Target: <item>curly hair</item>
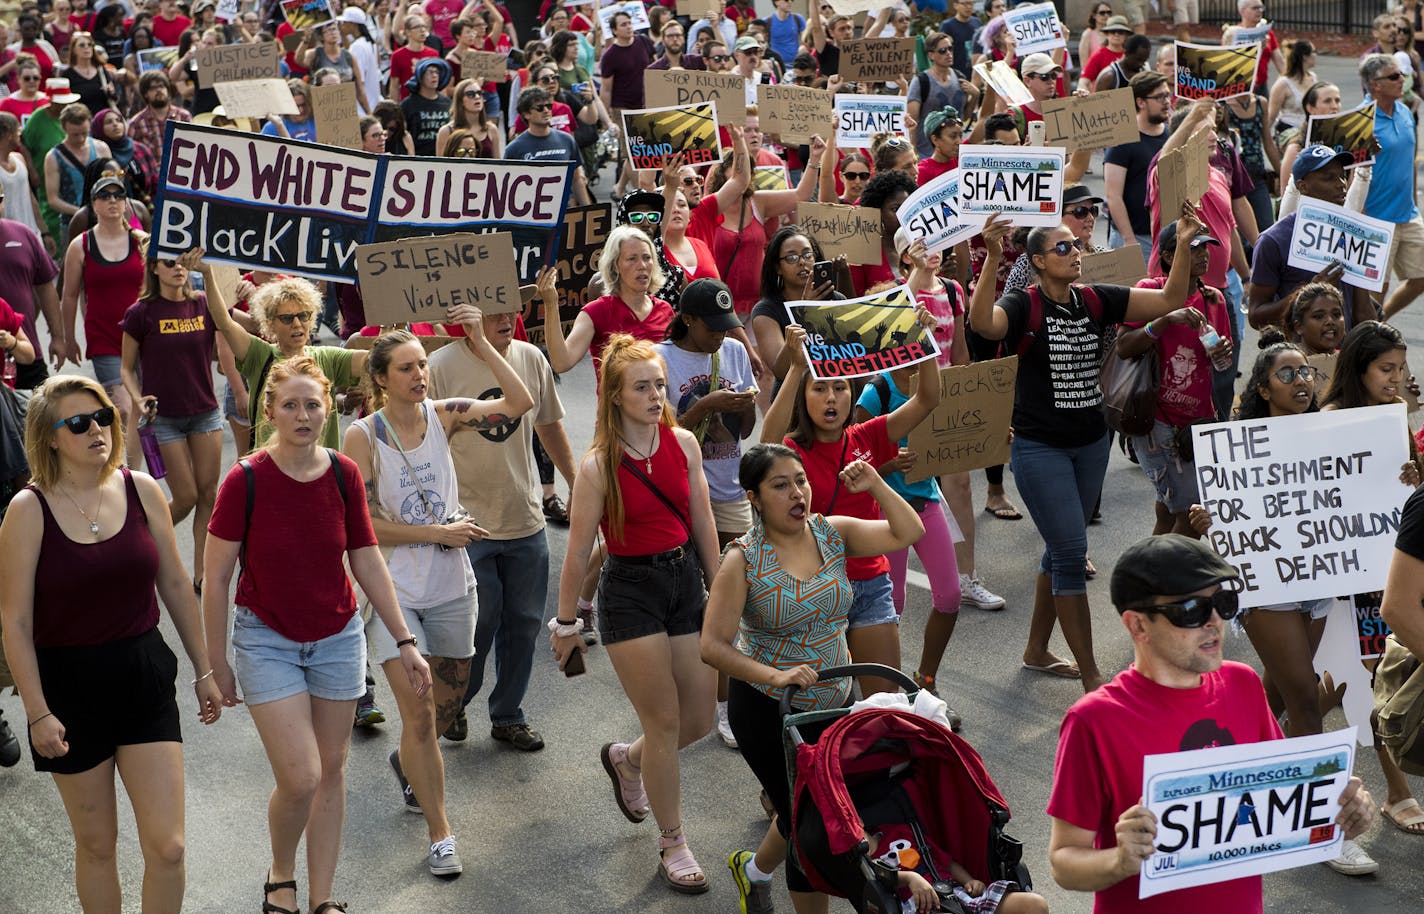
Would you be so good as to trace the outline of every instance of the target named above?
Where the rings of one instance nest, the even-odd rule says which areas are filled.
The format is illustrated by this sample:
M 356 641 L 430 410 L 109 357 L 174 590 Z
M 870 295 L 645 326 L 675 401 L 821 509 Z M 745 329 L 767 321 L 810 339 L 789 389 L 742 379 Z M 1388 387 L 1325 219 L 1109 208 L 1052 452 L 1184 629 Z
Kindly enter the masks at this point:
M 895 170 L 877 172 L 867 184 L 860 198 L 858 206 L 878 209 L 897 191 L 903 191 L 908 195 L 914 193 L 917 186 L 914 180 L 904 173 Z

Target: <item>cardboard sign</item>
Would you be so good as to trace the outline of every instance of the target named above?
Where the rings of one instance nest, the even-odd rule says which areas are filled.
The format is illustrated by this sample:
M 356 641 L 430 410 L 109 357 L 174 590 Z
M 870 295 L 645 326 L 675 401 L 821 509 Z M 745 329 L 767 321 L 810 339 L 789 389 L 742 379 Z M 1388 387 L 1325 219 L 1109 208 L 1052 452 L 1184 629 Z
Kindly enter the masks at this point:
M 1187 99 L 1211 98 L 1219 100 L 1252 93 L 1261 46 L 1258 42 L 1248 45 L 1223 47 L 1198 45 L 1177 41 L 1175 45 L 1177 63 L 1175 93 L 1177 97 Z
M 676 12 L 680 15 L 690 16 L 694 21 L 698 19 L 707 18 L 710 12 L 721 12 L 724 8 L 722 3 L 717 0 L 676 0 Z
M 799 203 L 797 207 L 797 222 L 821 247 L 824 256 L 831 259 L 844 254 L 850 264 L 880 263 L 882 259 L 881 221 L 879 210 L 840 204 Z
M 1062 26 L 1052 3 L 1027 4 L 1022 3 L 1002 13 L 1005 25 L 1016 40 L 1015 53 L 1021 58 L 1031 53 L 1040 52 L 1046 53 L 1061 47 L 1066 47 L 1066 40 Z
M 518 312 L 522 306 L 514 261 L 512 238 L 508 233 L 473 234 L 458 233 L 360 246 L 356 250 L 358 273 L 368 323 L 384 325 L 393 323 L 442 320 L 449 309 L 461 304 L 473 305 L 488 314 Z
M 958 198 L 960 191 L 960 172 L 957 168 L 937 177 L 919 188 L 901 204 L 898 213 L 902 226 L 906 228 L 912 240 L 925 240 L 927 253 L 942 251 L 979 233 L 982 228 L 983 220 L 966 224 L 961 218 L 958 209 Z
M 178 60 L 178 51 L 176 47 L 155 47 L 135 52 L 141 73 L 159 70 L 166 70 Z
M 435 335 L 415 334 L 415 338 L 422 346 L 427 355 L 445 346 L 461 340 L 465 337 L 446 335 L 441 324 L 435 323 L 435 328 L 437 332 Z M 345 341 L 343 348 L 355 351 L 370 351 L 379 336 L 370 336 L 354 335 Z
M 476 79 L 482 82 L 506 82 L 508 78 L 508 54 L 496 51 L 471 50 L 465 53 L 461 60 L 461 77 Z
M 1346 169 L 1372 164 L 1379 147 L 1374 134 L 1375 104 L 1367 99 L 1363 104 L 1349 111 L 1334 115 L 1308 116 L 1304 146 L 1320 143 L 1338 151 L 1350 152 L 1355 160 Z
M 1201 129 L 1187 140 L 1185 144 L 1160 156 L 1154 173 L 1158 183 L 1159 212 L 1164 220 L 1175 219 L 1180 215 L 1183 203 L 1189 200 L 1196 205 L 1209 188 L 1209 137 L 1206 129 Z
M 216 84 L 214 88 L 227 116 L 231 118 L 247 117 L 263 119 L 270 115 L 298 115 L 297 106 L 285 80 L 278 78 L 270 78 L 237 82 L 227 82 Z
M 1131 287 L 1146 276 L 1145 264 L 1140 248 L 1134 244 L 1128 244 L 1121 248 L 1084 254 L 1081 259 L 1081 275 L 1079 281 L 1083 283 L 1111 284 Z
M 609 36 L 613 35 L 612 17 L 620 12 L 628 13 L 632 20 L 632 26 L 635 31 L 646 31 L 651 28 L 646 9 L 641 0 L 628 0 L 628 2 L 614 3 L 597 10 L 604 36 Z
M 211 87 L 217 83 L 281 77 L 280 65 L 281 47 L 274 42 L 256 42 L 196 48 L 199 86 L 206 88 Z
M 589 293 L 589 283 L 596 273 L 604 242 L 615 223 L 612 203 L 605 202 L 590 206 L 569 209 L 563 223 L 559 258 L 557 263 L 560 322 L 566 335 L 582 308 L 593 298 Z M 544 340 L 544 303 L 538 303 L 526 318 L 526 331 L 532 344 L 542 345 Z
M 938 345 L 931 332 L 919 323 L 915 315 L 916 298 L 906 285 L 891 290 L 846 301 L 787 301 L 785 305 L 792 320 L 807 330 L 805 349 L 812 375 L 816 378 L 851 378 L 868 376 L 934 358 L 938 355 Z
M 317 141 L 322 144 L 352 149 L 362 148 L 356 87 L 354 83 L 343 82 L 329 86 L 311 87 L 309 93 L 312 115 L 316 123 Z
M 1158 819 L 1154 853 L 1141 864 L 1138 898 L 1323 862 L 1339 855 L 1344 831 L 1333 822 L 1339 809 L 1339 798 L 1352 775 L 1357 734 L 1354 727 L 1330 733 L 1282 740 L 1222 746 L 1145 757 L 1143 764 L 1143 802 Z
M 282 11 L 288 22 L 296 32 L 321 26 L 337 18 L 330 0 L 281 0 Z
M 623 128 L 634 169 L 661 171 L 666 161 L 675 154 L 682 153 L 684 163 L 695 168 L 714 164 L 720 160 L 721 154 L 716 107 L 710 103 L 623 111 Z
M 939 406 L 909 434 L 907 447 L 918 455 L 916 462 L 904 477 L 909 482 L 1001 464 L 1009 459 L 1009 438 L 1014 399 L 1018 357 L 1012 357 L 940 368 L 941 400 Z
M 1399 482 L 1399 469 L 1408 457 L 1405 406 L 1401 404 L 1194 426 L 1196 467 L 1200 493 L 1215 522 L 1206 538 L 1216 551 L 1239 570 L 1243 586 L 1240 598 L 1242 608 L 1306 601 L 1383 588 L 1400 522 L 1401 506 L 1411 490 Z
M 1065 151 L 1060 148 L 1047 148 L 965 145 L 960 147 L 960 194 L 958 202 L 961 220 L 981 225 L 993 213 L 1004 213 L 1018 226 L 1057 226 L 1061 221 L 1061 205 Z
M 906 135 L 906 98 L 901 96 L 863 95 L 839 93 L 835 95 L 833 102 L 837 144 L 843 147 L 868 147 L 877 134 L 889 134 Z
M 973 70 L 980 75 L 981 79 L 988 85 L 1010 106 L 1024 105 L 1033 101 L 1032 95 L 1017 73 L 1003 61 L 997 60 L 990 63 L 982 63 L 974 65 Z
M 1320 353 L 1307 356 L 1307 363 L 1316 370 L 1313 386 L 1316 393 L 1317 399 L 1323 399 L 1328 389 L 1336 368 L 1339 353 Z
M 753 182 L 756 190 L 789 190 L 789 182 L 787 170 L 784 166 L 770 165 L 759 165 L 754 168 Z
M 839 15 L 853 16 L 859 13 L 869 12 L 878 8 L 884 4 L 883 0 L 826 0 L 832 7 L 835 13 Z
M 689 70 L 646 70 L 644 75 L 645 87 L 645 104 L 651 108 L 683 106 L 707 102 L 715 103 L 720 124 L 734 123 L 740 125 L 744 123 L 746 102 L 745 77 L 735 73 L 717 73 Z
M 866 38 L 848 42 L 841 46 L 840 53 L 839 75 L 845 82 L 893 82 L 901 77 L 913 76 L 916 70 L 915 62 L 916 40 L 912 37 L 902 38 Z
M 1344 266 L 1343 280 L 1351 285 L 1377 292 L 1382 291 L 1389 272 L 1388 259 L 1395 228 L 1393 223 L 1371 218 L 1320 199 L 1301 196 L 1289 245 L 1287 265 L 1316 273 L 1335 262 Z
M 1096 92 L 1087 96 L 1074 96 L 1064 99 L 1050 99 L 1042 103 L 1045 132 L 1043 145 L 1064 147 L 1070 149 L 1094 149 L 1133 143 L 1139 140 L 1134 97 L 1131 88 L 1124 87 L 1106 92 Z
M 831 95 L 826 90 L 793 85 L 776 85 L 758 84 L 757 91 L 760 125 L 764 133 L 778 137 L 783 144 L 810 143 L 814 135 L 825 135 L 834 115 Z

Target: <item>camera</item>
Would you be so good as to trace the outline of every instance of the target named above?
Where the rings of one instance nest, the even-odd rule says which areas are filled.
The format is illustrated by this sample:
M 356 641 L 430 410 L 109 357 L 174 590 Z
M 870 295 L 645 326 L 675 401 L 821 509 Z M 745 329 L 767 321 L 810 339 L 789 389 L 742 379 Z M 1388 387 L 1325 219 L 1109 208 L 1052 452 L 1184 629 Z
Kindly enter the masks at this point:
M 458 506 L 455 510 L 448 514 L 441 523 L 444 525 L 471 520 L 471 516 L 466 510 Z M 438 548 L 443 551 L 449 551 L 455 548 L 462 548 L 449 546 L 442 543 L 437 543 Z

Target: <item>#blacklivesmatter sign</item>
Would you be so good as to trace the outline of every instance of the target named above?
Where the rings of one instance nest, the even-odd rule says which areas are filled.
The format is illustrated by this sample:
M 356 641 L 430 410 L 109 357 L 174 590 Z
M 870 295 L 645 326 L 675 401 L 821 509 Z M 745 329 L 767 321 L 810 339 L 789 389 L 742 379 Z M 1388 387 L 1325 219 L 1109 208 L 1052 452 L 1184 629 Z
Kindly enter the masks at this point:
M 1353 727 L 1331 733 L 1146 756 L 1143 765 L 1143 799 L 1158 821 L 1154 853 L 1141 863 L 1139 899 L 1167 892 L 1323 862 L 1339 855 L 1344 832 L 1335 823 L 1339 799 L 1353 771 L 1356 731 Z
M 356 246 L 420 235 L 502 231 L 512 233 L 520 283 L 532 283 L 540 265 L 556 259 L 559 235 L 575 164 L 381 156 L 289 140 L 168 121 L 152 241 L 159 257 L 176 257 L 194 247 L 204 247 L 211 261 L 339 282 L 357 281 Z
M 837 144 L 844 147 L 868 147 L 877 134 L 906 135 L 906 97 L 900 96 L 837 94 L 834 98 L 834 112 Z
M 805 347 L 812 376 L 818 379 L 863 377 L 937 357 L 939 350 L 933 335 L 916 318 L 916 299 L 906 285 L 891 290 L 846 301 L 787 301 L 785 305 L 792 322 L 803 326 L 807 332 Z
M 992 213 L 1004 213 L 1015 226 L 1057 226 L 1061 221 L 1061 206 L 1065 152 L 1062 148 L 965 145 L 960 147 L 958 209 L 962 222 L 981 227 Z
M 1353 110 L 1334 115 L 1308 116 L 1304 145 L 1323 144 L 1339 152 L 1350 152 L 1355 159 L 1346 169 L 1372 164 L 1379 147 L 1374 134 L 1375 104 L 1368 99 Z
M 681 152 L 685 164 L 697 168 L 714 164 L 720 160 L 721 154 L 716 107 L 712 102 L 689 105 L 623 111 L 624 134 L 635 170 L 661 170 L 667 160 Z
M 1002 14 L 1005 24 L 1016 41 L 1016 54 L 1021 58 L 1029 53 L 1042 52 L 1047 53 L 1057 48 L 1066 47 L 1066 40 L 1053 3 L 1034 4 L 1020 4 Z
M 1288 254 L 1288 266 L 1317 272 L 1337 262 L 1344 267 L 1343 279 L 1351 285 L 1377 292 L 1382 291 L 1388 272 L 1388 258 L 1395 228 L 1393 223 L 1374 219 L 1322 200 L 1302 196 L 1298 206 Z
M 1194 426 L 1196 467 L 1201 496 L 1214 521 L 1206 538 L 1216 552 L 1239 570 L 1242 585 L 1241 606 L 1247 608 L 1312 600 L 1383 589 L 1404 502 L 1411 491 L 1399 482 L 1400 468 L 1408 458 L 1406 407 L 1401 403 L 1360 410 L 1335 411 Z
M 966 224 L 961 221 L 958 209 L 958 199 L 960 191 L 960 169 L 953 169 L 922 186 L 902 203 L 898 211 L 899 218 L 912 240 L 924 240 L 928 254 L 944 250 L 970 238 L 982 229 L 983 219 Z
M 1251 93 L 1262 45 L 1258 42 L 1253 44 L 1224 47 L 1198 45 L 1176 41 L 1177 74 L 1175 93 L 1177 97 L 1187 99 L 1211 98 L 1221 100 Z

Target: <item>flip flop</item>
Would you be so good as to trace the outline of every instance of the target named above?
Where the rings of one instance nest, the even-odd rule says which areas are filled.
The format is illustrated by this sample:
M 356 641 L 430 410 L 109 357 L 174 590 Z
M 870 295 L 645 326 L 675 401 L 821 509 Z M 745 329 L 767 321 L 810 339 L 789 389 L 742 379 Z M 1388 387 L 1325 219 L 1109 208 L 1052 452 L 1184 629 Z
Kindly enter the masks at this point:
M 984 510 L 1000 520 L 1018 520 L 1023 518 L 1022 513 L 1012 506 L 1002 506 L 997 508 L 986 506 Z
M 1390 823 L 1400 830 L 1408 834 L 1418 836 L 1424 836 L 1424 810 L 1415 798 L 1411 797 L 1396 803 L 1381 805 L 1381 813 Z
M 1081 678 L 1081 673 L 1077 668 L 1067 661 L 1060 659 L 1056 659 L 1047 665 L 1033 665 L 1026 662 L 1022 663 L 1023 668 L 1030 671 L 1042 673 L 1055 677 L 1076 680 Z

